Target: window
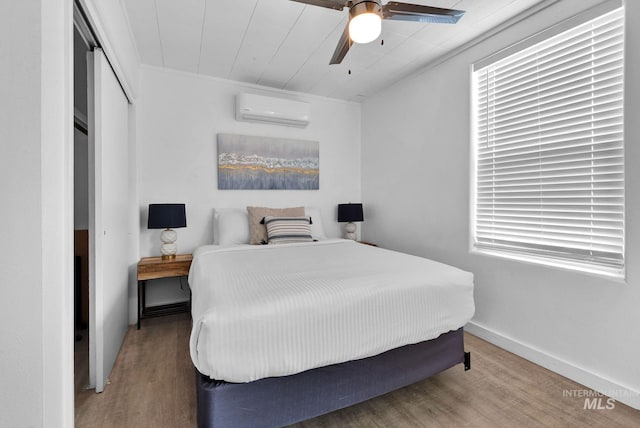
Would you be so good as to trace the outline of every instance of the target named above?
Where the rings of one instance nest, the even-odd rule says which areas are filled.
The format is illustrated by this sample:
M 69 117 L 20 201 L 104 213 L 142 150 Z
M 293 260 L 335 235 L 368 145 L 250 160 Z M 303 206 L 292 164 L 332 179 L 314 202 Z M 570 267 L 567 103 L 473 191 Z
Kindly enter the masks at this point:
M 587 22 L 564 24 L 562 30 L 557 26 L 505 51 L 475 65 L 473 70 L 475 182 L 472 228 L 476 251 L 619 276 L 624 276 L 624 150 L 623 127 L 624 11 L 618 0 L 615 10 L 591 12 Z

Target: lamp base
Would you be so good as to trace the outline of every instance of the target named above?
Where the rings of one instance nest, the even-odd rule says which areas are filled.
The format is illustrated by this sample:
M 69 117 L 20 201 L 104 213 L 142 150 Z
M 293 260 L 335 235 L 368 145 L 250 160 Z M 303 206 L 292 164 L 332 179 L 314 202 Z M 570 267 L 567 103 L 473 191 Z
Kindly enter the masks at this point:
M 357 236 L 356 232 L 357 228 L 354 222 L 347 222 L 344 228 L 345 232 L 345 239 L 356 240 L 357 240 Z
M 169 260 L 175 258 L 177 251 L 177 247 L 176 243 L 177 238 L 177 234 L 173 229 L 167 228 L 161 233 L 160 237 L 162 242 L 161 249 L 162 260 Z

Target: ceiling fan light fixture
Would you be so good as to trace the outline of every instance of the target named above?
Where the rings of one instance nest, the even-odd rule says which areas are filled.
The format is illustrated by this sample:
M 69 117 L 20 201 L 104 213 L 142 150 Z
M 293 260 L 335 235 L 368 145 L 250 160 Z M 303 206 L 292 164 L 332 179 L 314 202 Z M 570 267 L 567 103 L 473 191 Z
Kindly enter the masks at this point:
M 380 3 L 373 1 L 363 1 L 351 7 L 350 11 L 349 32 L 349 36 L 354 43 L 368 43 L 378 38 L 381 33 L 381 27 L 382 15 Z

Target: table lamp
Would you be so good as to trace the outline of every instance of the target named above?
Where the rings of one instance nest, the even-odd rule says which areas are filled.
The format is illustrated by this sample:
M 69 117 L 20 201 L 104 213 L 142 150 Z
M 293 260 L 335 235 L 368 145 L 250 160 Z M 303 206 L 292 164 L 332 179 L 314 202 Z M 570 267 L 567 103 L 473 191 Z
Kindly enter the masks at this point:
M 346 204 L 338 204 L 338 222 L 347 222 L 344 228 L 345 232 L 345 239 L 357 240 L 356 229 L 354 222 L 360 222 L 364 221 L 363 214 L 363 207 L 361 203 L 350 203 Z
M 148 225 L 148 229 L 164 229 L 160 236 L 162 242 L 161 249 L 162 259 L 166 260 L 175 258 L 177 253 L 177 247 L 176 243 L 177 237 L 177 232 L 172 229 L 186 227 L 186 223 L 185 204 L 149 204 Z

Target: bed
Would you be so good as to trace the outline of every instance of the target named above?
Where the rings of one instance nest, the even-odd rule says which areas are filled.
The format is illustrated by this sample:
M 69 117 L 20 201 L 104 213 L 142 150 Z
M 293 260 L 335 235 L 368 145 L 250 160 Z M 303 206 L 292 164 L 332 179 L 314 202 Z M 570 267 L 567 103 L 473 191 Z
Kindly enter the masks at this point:
M 442 263 L 341 239 L 322 239 L 315 242 L 255 245 L 221 243 L 198 248 L 194 253 L 189 279 L 192 295 L 193 325 L 190 342 L 191 357 L 196 370 L 198 427 L 274 427 L 290 424 L 355 404 L 426 378 L 461 363 L 469 368 L 469 354 L 464 352 L 463 327 L 474 313 L 472 274 Z

